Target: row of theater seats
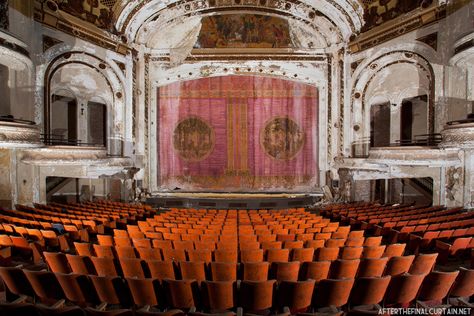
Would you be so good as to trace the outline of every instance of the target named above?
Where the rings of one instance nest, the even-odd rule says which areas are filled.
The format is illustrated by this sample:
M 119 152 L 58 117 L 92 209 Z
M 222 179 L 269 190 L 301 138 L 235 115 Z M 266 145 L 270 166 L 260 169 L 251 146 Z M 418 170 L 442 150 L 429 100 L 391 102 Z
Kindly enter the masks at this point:
M 152 296 L 165 298 L 163 303 L 152 304 L 158 309 L 181 308 L 187 313 L 193 306 L 204 312 L 214 312 L 204 298 L 208 283 L 226 283 L 227 289 L 236 287 L 232 293 L 224 289 L 214 288 L 215 293 L 226 292 L 226 299 L 232 298 L 233 303 L 222 309 L 236 311 L 241 306 L 245 312 L 256 310 L 238 299 L 244 294 L 240 285 L 255 283 L 272 283 L 272 292 L 266 292 L 267 301 L 271 298 L 271 304 L 263 309 L 277 312 L 283 310 L 275 302 L 282 284 L 291 284 L 292 290 L 286 297 L 302 297 L 295 290 L 304 284 L 312 289 L 308 305 L 301 310 L 313 311 L 325 307 L 317 300 L 323 300 L 324 294 L 338 288 L 334 295 L 348 294 L 346 301 L 336 307 L 351 311 L 359 291 L 352 288 L 365 279 L 382 279 L 388 284 L 385 290 L 377 290 L 380 300 L 376 304 L 410 304 L 417 298 L 424 300 L 427 296 L 418 291 L 423 281 L 427 283 L 426 288 L 433 288 L 431 278 L 450 276 L 453 280 L 443 296 L 444 301 L 452 287 L 451 294 L 467 278 L 472 285 L 472 270 L 461 269 L 458 279 L 455 283 L 457 271 L 446 273 L 432 271 L 437 254 L 404 255 L 406 244 L 384 244 L 383 236 L 369 236 L 373 232 L 363 230 L 355 231 L 353 226 L 343 226 L 300 208 L 273 212 L 265 210 L 238 211 L 234 210 L 199 210 L 173 209 L 156 214 L 151 211 L 142 212 L 139 216 L 128 217 L 124 222 L 107 221 L 101 231 L 81 227 L 91 233 L 89 240 L 74 239 L 69 232 L 64 235 L 69 246 L 65 249 L 33 243 L 39 262 L 44 260 L 54 277 L 59 280 L 57 275 L 78 276 L 80 285 L 96 278 L 112 278 L 130 290 L 133 283 L 140 283 L 141 296 Z M 192 307 L 178 306 L 173 303 L 168 288 L 170 283 L 191 284 Z M 402 282 L 405 286 L 418 287 L 410 300 L 401 303 L 390 298 L 397 282 Z M 464 295 L 448 295 L 458 298 L 452 304 L 464 304 L 468 299 L 462 298 L 474 294 L 472 286 L 464 288 Z M 143 306 L 136 303 L 128 306 L 120 305 L 135 310 Z M 60 212 L 55 207 L 41 212 Z M 114 286 L 108 286 L 109 294 L 117 290 Z M 291 312 L 295 312 L 294 303 L 288 303 Z M 146 287 L 145 283 L 152 284 L 154 291 Z M 186 288 L 179 296 L 186 297 L 185 292 L 190 290 Z M 69 303 L 79 303 L 66 296 Z M 46 250 L 63 251 L 67 254 Z M 81 292 L 80 286 L 75 289 Z
M 102 203 L 98 202 L 95 206 L 89 204 L 88 208 L 65 205 L 30 207 L 16 205 L 21 210 L 10 210 L 0 209 L 0 262 L 9 260 L 13 257 L 21 261 L 28 261 L 32 259 L 36 263 L 40 263 L 41 255 L 42 250 L 59 251 L 70 251 L 74 241 L 86 241 L 95 240 L 97 233 L 104 233 L 118 227 L 126 227 L 127 224 L 136 223 L 137 218 L 143 219 L 154 215 L 155 211 L 148 206 Z
M 247 280 L 256 281 L 272 279 L 292 281 L 312 279 L 317 280 L 336 278 L 377 277 L 387 275 L 394 276 L 409 272 L 413 274 L 426 274 L 433 270 L 437 254 L 425 254 L 366 259 L 353 259 L 349 260 L 339 259 L 332 261 L 311 261 L 301 262 L 297 261 L 285 262 L 278 261 L 274 262 L 263 261 L 257 262 L 252 261 L 238 264 L 234 262 L 175 261 L 145 260 L 138 258 L 130 258 L 122 257 L 118 259 L 82 256 L 77 255 L 45 252 L 44 254 L 50 271 L 54 272 L 83 274 L 103 276 L 116 276 L 146 278 L 171 279 L 195 279 L 199 281 L 208 280 L 216 281 Z
M 366 204 L 364 205 L 333 205 L 324 208 L 321 213 L 335 220 L 351 224 L 351 226 L 363 229 L 376 236 L 382 236 L 387 243 L 407 243 L 407 249 L 413 253 L 434 251 L 439 253 L 439 263 L 446 263 L 450 257 L 458 257 L 462 255 L 471 256 L 474 265 L 474 212 L 469 212 L 459 208 L 446 209 L 440 206 L 426 208 L 400 205 L 394 206 L 382 206 L 374 204 Z
M 305 248 L 279 248 L 280 245 L 271 245 L 271 247 L 262 247 L 262 249 L 257 245 L 251 248 L 241 247 L 239 251 L 235 248 L 201 249 L 160 248 L 125 246 L 107 246 L 95 244 L 83 243 L 74 243 L 75 247 L 75 253 L 84 256 L 91 256 L 115 258 L 126 257 L 158 260 L 193 261 L 206 261 L 246 262 L 267 261 L 271 262 L 278 261 L 318 261 L 342 259 L 355 259 L 389 257 L 403 255 L 405 250 L 405 244 L 397 244 L 374 246 L 338 246 L 334 245 L 324 246 L 324 243 Z
M 13 295 L 36 300 L 50 306 L 45 309 L 50 311 L 58 307 L 51 303 L 66 300 L 79 306 L 86 307 L 97 315 L 106 315 L 106 304 L 137 310 L 144 308 L 149 312 L 151 307 L 156 310 L 180 309 L 184 312 L 222 313 L 227 312 L 266 313 L 270 312 L 291 314 L 316 311 L 336 313 L 342 310 L 364 314 L 369 311 L 376 312 L 380 304 L 387 306 L 409 306 L 416 301 L 418 306 L 432 306 L 433 302 L 442 303 L 446 298 L 453 304 L 464 304 L 466 295 L 472 295 L 473 271 L 465 270 L 450 272 L 432 272 L 428 274 L 405 274 L 394 276 L 327 279 L 317 282 L 311 279 L 303 281 L 279 281 L 274 280 L 256 281 L 208 281 L 135 278 L 106 277 L 36 271 L 1 267 L 0 275 Z

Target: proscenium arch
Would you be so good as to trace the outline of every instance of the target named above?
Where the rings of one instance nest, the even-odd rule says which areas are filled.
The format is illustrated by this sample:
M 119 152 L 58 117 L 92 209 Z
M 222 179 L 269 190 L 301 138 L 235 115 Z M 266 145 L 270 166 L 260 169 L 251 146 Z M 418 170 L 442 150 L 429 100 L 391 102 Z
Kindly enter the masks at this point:
M 251 11 L 266 10 L 271 10 L 280 14 L 290 15 L 299 20 L 309 23 L 313 23 L 318 16 L 325 16 L 335 25 L 335 29 L 339 29 L 343 39 L 347 41 L 351 35 L 359 32 L 363 24 L 363 7 L 358 1 L 338 0 L 315 1 L 313 0 L 295 0 L 283 2 L 279 2 L 266 0 L 255 1 L 253 5 L 237 3 L 219 6 L 215 0 L 197 0 L 173 1 L 167 2 L 160 0 L 146 0 L 144 1 L 136 1 L 124 2 L 117 4 L 114 8 L 114 14 L 116 18 L 115 28 L 122 34 L 127 34 L 129 41 L 135 41 L 137 33 L 143 24 L 161 15 L 163 20 L 167 20 L 174 19 L 181 16 L 200 14 L 200 11 L 208 11 L 217 12 L 220 10 L 247 10 Z
M 384 69 L 393 65 L 405 63 L 413 65 L 423 71 L 429 81 L 428 94 L 428 133 L 434 133 L 434 103 L 435 93 L 434 89 L 435 79 L 434 71 L 432 66 L 426 58 L 417 52 L 405 50 L 398 50 L 385 53 L 371 60 L 364 68 L 367 71 L 359 71 L 354 81 L 351 93 L 351 102 L 352 124 L 359 124 L 367 118 L 366 112 L 371 109 L 367 106 L 366 92 L 369 86 L 378 73 Z M 353 141 L 356 141 L 365 136 L 360 133 L 354 134 Z M 360 132 L 364 132 L 362 129 Z
M 322 79 L 310 83 L 306 80 L 291 78 L 278 74 L 271 75 L 253 72 L 237 73 L 230 71 L 225 74 L 214 74 L 196 77 L 191 79 L 175 80 L 159 84 L 155 81 L 150 83 L 150 105 L 148 117 L 150 118 L 148 127 L 149 149 L 147 154 L 149 163 L 147 170 L 151 192 L 159 192 L 158 187 L 158 182 L 156 176 L 158 170 L 156 170 L 159 162 L 156 154 L 158 146 L 156 141 L 159 136 L 157 132 L 158 123 L 153 121 L 157 116 L 158 90 L 161 87 L 178 82 L 194 80 L 210 77 L 235 76 L 256 76 L 272 78 L 276 78 L 282 80 L 303 83 L 312 87 L 318 90 L 318 124 L 317 131 L 318 135 L 325 135 L 330 127 L 327 119 L 329 110 L 328 97 L 328 89 L 329 85 L 327 80 Z M 315 155 L 319 165 L 319 185 L 322 186 L 325 184 L 325 173 L 330 169 L 327 152 L 328 145 L 328 141 L 327 137 L 319 137 Z M 324 72 L 321 69 L 321 73 L 325 72 L 327 77 L 327 68 Z M 245 70 L 245 66 L 241 65 L 241 68 Z
M 118 76 L 115 72 L 113 67 L 108 66 L 108 63 L 101 59 L 91 54 L 80 51 L 73 51 L 60 54 L 51 60 L 46 69 L 43 78 L 44 82 L 43 97 L 44 101 L 43 120 L 43 125 L 44 133 L 47 134 L 50 132 L 50 124 L 49 120 L 51 113 L 51 80 L 56 72 L 66 65 L 71 64 L 79 64 L 94 70 L 103 77 L 107 85 L 110 89 L 112 99 L 110 103 L 106 102 L 107 110 L 108 113 L 112 113 L 111 108 L 112 106 L 122 108 L 122 116 L 124 112 L 125 98 L 123 84 Z M 123 134 L 123 131 L 118 131 L 112 130 L 118 121 L 123 121 L 122 117 L 115 115 L 108 114 L 107 125 L 107 135 Z M 108 71 L 107 69 L 112 69 L 112 71 Z

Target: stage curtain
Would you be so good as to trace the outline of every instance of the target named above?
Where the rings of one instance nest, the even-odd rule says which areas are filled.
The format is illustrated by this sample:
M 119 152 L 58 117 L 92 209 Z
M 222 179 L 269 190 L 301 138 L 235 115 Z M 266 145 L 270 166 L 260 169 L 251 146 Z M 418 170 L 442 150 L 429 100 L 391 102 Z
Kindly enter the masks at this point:
M 318 92 L 316 87 L 300 83 L 275 78 L 251 76 L 227 76 L 201 79 L 175 83 L 159 88 L 157 118 L 158 138 L 158 179 L 161 189 L 166 190 L 255 192 L 284 191 L 307 192 L 318 186 Z

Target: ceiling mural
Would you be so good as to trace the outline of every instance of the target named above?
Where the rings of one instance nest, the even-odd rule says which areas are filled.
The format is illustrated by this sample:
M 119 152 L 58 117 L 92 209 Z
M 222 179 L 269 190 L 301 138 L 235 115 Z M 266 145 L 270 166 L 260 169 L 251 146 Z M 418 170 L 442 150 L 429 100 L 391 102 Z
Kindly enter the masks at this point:
M 114 25 L 113 14 L 112 9 L 115 4 L 116 0 L 54 0 L 58 5 L 59 9 L 83 20 L 93 24 L 102 29 L 109 31 L 114 31 Z
M 434 1 L 432 0 L 370 0 L 368 1 L 364 1 L 364 5 L 365 9 L 364 16 L 365 24 L 362 29 L 362 33 L 402 15 L 419 8 L 426 8 L 432 5 Z
M 293 47 L 289 39 L 288 26 L 282 19 L 259 15 L 246 14 L 242 15 L 233 14 L 231 15 L 220 15 L 203 18 L 202 32 L 195 47 L 211 48 L 227 47 L 226 39 L 232 43 L 229 47 L 242 47 L 246 48 L 263 47 Z M 51 0 L 57 4 L 59 9 L 116 35 L 114 13 L 115 6 L 115 16 L 121 9 L 116 6 L 117 0 Z M 364 17 L 365 23 L 361 32 L 366 32 L 379 25 L 420 8 L 426 8 L 432 5 L 436 5 L 439 1 L 429 0 L 359 0 L 364 7 Z M 463 3 L 469 0 L 458 0 Z M 262 21 L 266 23 L 262 27 Z M 128 2 L 122 1 L 124 5 Z
M 210 16 L 203 18 L 201 29 L 195 48 L 225 48 L 229 47 L 236 48 L 287 48 L 292 47 L 290 36 L 288 20 L 275 17 L 261 15 L 247 14 L 233 14 L 227 15 Z

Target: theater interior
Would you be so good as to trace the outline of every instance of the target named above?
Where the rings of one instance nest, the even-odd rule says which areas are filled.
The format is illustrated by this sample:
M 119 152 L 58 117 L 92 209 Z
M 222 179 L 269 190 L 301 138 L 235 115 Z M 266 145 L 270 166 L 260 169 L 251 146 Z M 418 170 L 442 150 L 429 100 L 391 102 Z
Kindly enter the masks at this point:
M 93 316 L 372 315 L 474 315 L 474 0 L 0 0 L 0 316 Z

